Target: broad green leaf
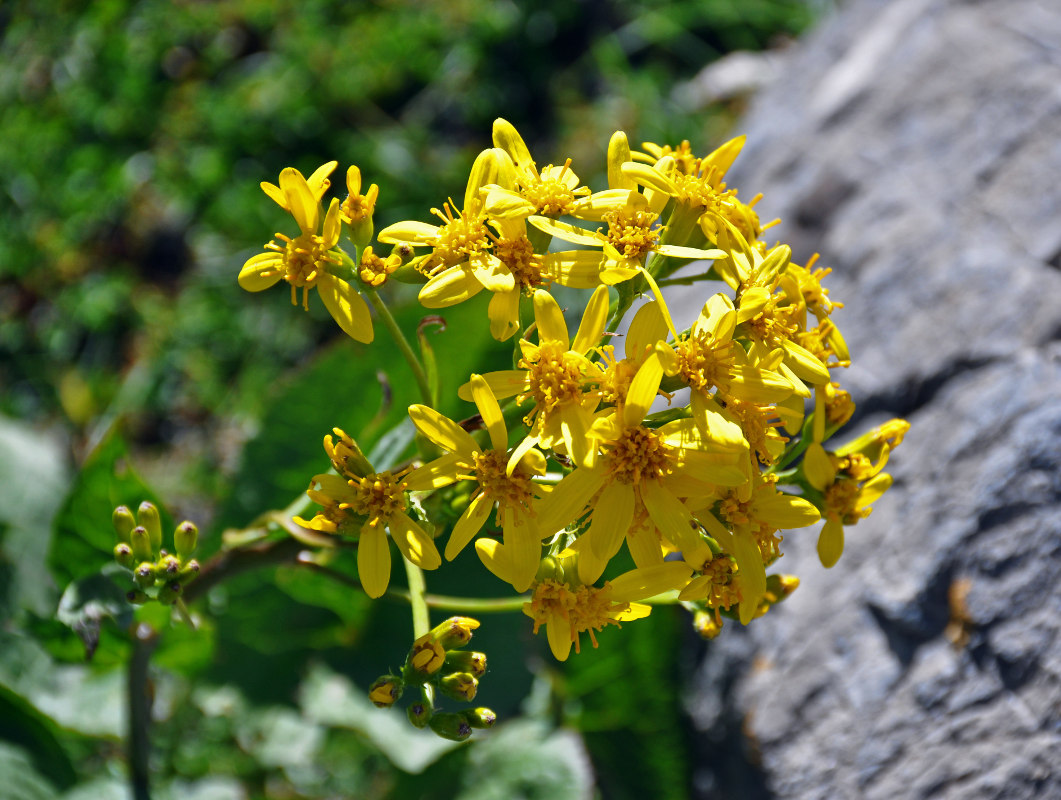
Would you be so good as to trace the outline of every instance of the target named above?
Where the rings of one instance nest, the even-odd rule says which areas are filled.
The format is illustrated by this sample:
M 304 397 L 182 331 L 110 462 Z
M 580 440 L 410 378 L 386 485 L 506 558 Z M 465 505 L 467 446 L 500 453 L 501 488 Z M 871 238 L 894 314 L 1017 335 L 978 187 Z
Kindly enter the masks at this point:
M 61 440 L 56 436 L 36 431 L 22 423 L 0 416 L 0 586 L 6 584 L 8 589 L 0 589 L 0 612 L 7 601 L 15 609 L 24 606 L 41 615 L 53 612 L 57 592 L 54 584 L 46 565 L 55 513 L 61 499 L 66 493 L 70 478 Z
M 520 719 L 499 725 L 470 749 L 466 766 L 461 775 L 461 787 L 454 800 L 508 800 L 515 798 L 550 800 L 588 800 L 594 796 L 593 771 L 585 747 L 577 733 L 571 730 L 551 730 L 543 721 Z
M 58 800 L 55 789 L 35 768 L 31 760 L 24 750 L 7 742 L 0 741 L 0 792 L 6 800 Z

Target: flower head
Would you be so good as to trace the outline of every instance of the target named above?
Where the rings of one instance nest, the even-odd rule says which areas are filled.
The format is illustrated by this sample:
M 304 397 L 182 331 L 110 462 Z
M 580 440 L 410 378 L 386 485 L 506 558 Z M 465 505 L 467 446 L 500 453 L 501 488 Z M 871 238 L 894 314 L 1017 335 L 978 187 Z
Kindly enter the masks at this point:
M 295 239 L 280 233 L 274 235 L 281 242 L 272 241 L 266 245 L 266 252 L 252 257 L 244 265 L 238 277 L 240 287 L 256 293 L 270 287 L 282 279 L 290 283 L 292 303 L 297 304 L 296 294 L 298 287 L 303 289 L 302 306 L 308 310 L 308 291 L 316 288 L 330 314 L 347 334 L 356 340 L 367 343 L 374 338 L 368 305 L 347 280 L 339 276 L 344 262 L 336 249 L 340 232 L 340 209 L 338 200 L 334 198 L 322 220 L 319 198 L 328 181 L 312 185 L 295 169 L 287 168 L 281 172 L 279 188 L 268 183 L 266 192 L 292 214 L 301 232 Z M 276 197 L 276 191 L 282 192 L 282 201 Z

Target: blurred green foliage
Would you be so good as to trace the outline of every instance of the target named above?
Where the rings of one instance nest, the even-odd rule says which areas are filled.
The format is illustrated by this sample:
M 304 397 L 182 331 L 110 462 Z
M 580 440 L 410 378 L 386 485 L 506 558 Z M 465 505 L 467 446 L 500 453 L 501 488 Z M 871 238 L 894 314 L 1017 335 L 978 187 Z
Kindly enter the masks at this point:
M 110 508 L 151 498 L 201 524 L 204 555 L 218 549 L 221 531 L 291 502 L 321 467 L 320 437 L 336 424 L 349 429 L 370 452 L 413 398 L 402 365 L 382 330 L 368 349 L 343 338 L 315 298 L 308 315 L 290 307 L 285 291 L 249 296 L 235 285 L 239 265 L 290 220 L 257 187 L 290 164 L 307 173 L 325 161 L 355 164 L 381 189 L 377 226 L 416 217 L 462 191 L 468 168 L 498 115 L 513 121 L 542 163 L 570 155 L 583 182 L 599 184 L 608 134 L 623 127 L 638 141 L 708 140 L 722 135 L 741 106 L 690 108 L 678 88 L 711 60 L 736 49 L 762 49 L 808 25 L 821 7 L 796 0 L 549 0 L 531 4 L 481 0 L 340 2 L 336 0 L 99 0 L 13 0 L 0 4 L 0 500 L 0 773 L 6 798 L 125 798 L 126 675 L 137 623 L 161 630 L 150 673 L 155 720 L 150 761 L 157 797 L 413 797 L 470 800 L 516 797 L 687 797 L 688 752 L 677 661 L 687 620 L 665 608 L 619 635 L 605 631 L 595 656 L 548 667 L 524 617 L 485 623 L 475 639 L 492 659 L 481 698 L 511 721 L 472 747 L 454 747 L 371 707 L 360 690 L 408 649 L 408 609 L 368 602 L 323 575 L 288 565 L 243 574 L 208 594 L 199 631 L 171 625 L 158 608 L 122 606 L 123 576 L 110 577 Z M 510 354 L 466 333 L 485 326 L 484 302 L 447 311 L 447 329 L 428 333 L 440 362 L 455 374 L 502 365 Z M 472 554 L 464 553 L 442 593 L 485 575 Z M 410 330 L 419 314 L 398 296 L 398 315 Z M 341 552 L 329 568 L 353 576 L 352 558 Z

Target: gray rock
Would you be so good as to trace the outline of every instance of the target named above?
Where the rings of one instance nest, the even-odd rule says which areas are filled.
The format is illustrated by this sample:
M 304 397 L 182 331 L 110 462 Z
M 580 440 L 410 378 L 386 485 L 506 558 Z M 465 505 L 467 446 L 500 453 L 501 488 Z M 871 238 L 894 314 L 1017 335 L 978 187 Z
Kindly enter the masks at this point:
M 913 426 L 888 466 L 896 483 L 867 519 L 848 531 L 845 555 L 830 572 L 816 562 L 816 529 L 787 534 L 780 569 L 800 575 L 803 584 L 790 600 L 744 630 L 732 622 L 708 648 L 695 676 L 688 708 L 704 751 L 695 784 L 701 797 L 856 798 L 1061 798 L 1061 3 L 1029 0 L 855 0 L 789 52 L 779 78 L 757 98 L 742 128 L 750 138 L 729 180 L 746 198 L 762 190 L 761 215 L 783 219 L 770 234 L 792 245 L 798 263 L 820 250 L 820 265 L 835 268 L 826 286 L 846 307 L 834 316 L 850 346 L 855 365 L 838 375 L 860 406 L 852 431 L 901 415 Z M 675 314 L 691 319 L 698 310 L 675 299 Z

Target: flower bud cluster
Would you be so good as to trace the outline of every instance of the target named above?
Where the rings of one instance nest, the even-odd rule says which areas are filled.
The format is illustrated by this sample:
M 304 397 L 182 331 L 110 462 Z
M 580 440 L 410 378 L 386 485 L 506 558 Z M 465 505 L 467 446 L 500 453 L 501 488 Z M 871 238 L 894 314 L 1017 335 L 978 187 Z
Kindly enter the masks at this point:
M 400 671 L 378 677 L 369 687 L 369 697 L 376 706 L 382 708 L 394 706 L 408 690 L 419 689 L 419 697 L 407 707 L 407 717 L 416 728 L 429 728 L 441 737 L 458 741 L 467 740 L 473 729 L 491 728 L 497 717 L 489 708 L 478 707 L 452 712 L 439 711 L 435 701 L 438 694 L 461 703 L 471 703 L 476 697 L 480 678 L 486 673 L 486 654 L 463 649 L 470 643 L 473 630 L 479 627 L 479 621 L 466 617 L 452 617 L 415 640 Z
M 128 602 L 139 604 L 156 601 L 168 606 L 176 603 L 182 594 L 184 587 L 198 575 L 201 566 L 192 556 L 197 546 L 198 534 L 197 526 L 187 520 L 176 526 L 173 536 L 175 555 L 164 549 L 160 514 L 156 506 L 144 500 L 134 514 L 127 506 L 119 506 L 113 510 L 112 519 L 118 542 L 113 551 L 116 562 L 131 572 L 136 587 L 127 593 Z

